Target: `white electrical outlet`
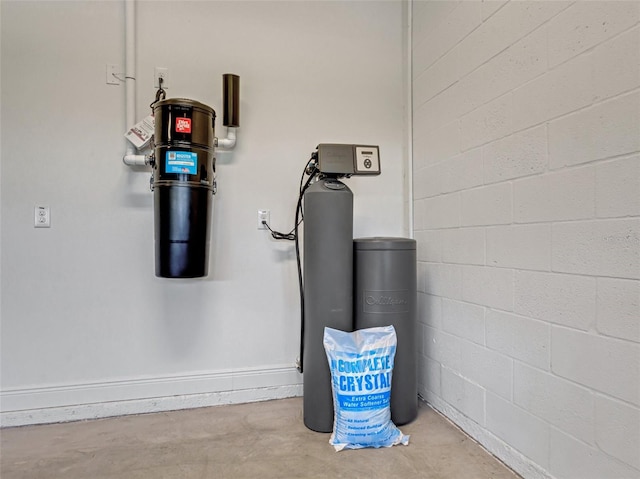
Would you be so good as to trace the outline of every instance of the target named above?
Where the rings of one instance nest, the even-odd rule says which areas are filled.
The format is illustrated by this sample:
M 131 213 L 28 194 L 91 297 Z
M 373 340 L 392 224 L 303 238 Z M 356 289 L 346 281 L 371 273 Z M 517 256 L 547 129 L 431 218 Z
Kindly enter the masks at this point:
M 268 210 L 258 210 L 257 215 L 257 229 L 263 229 L 261 230 L 267 229 L 266 225 L 262 223 L 264 221 L 268 224 L 270 220 L 270 211 Z
M 154 87 L 159 89 L 160 83 L 160 78 L 162 78 L 162 88 L 166 90 L 169 86 L 169 75 L 168 68 L 162 67 L 155 67 L 154 76 Z
M 49 206 L 41 206 L 39 205 L 34 207 L 34 227 L 39 228 L 49 228 L 51 225 L 50 210 Z
M 114 64 L 106 64 L 106 84 L 120 85 L 121 81 L 120 79 L 121 71 L 119 66 Z

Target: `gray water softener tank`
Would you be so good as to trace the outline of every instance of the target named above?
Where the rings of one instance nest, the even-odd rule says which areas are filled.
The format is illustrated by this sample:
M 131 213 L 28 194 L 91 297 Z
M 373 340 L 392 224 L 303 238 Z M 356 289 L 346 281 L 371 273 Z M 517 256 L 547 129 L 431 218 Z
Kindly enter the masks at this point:
M 393 422 L 397 425 L 407 424 L 417 417 L 417 368 L 416 364 L 417 348 L 416 339 L 417 301 L 416 240 L 405 238 L 374 237 L 354 239 L 354 321 L 356 329 L 393 325 L 397 336 L 397 347 L 392 378 L 390 409 Z
M 324 328 L 329 327 L 349 332 L 353 330 L 353 194 L 347 186 L 336 179 L 325 178 L 311 185 L 304 194 L 304 300 L 303 407 L 304 423 L 309 429 L 320 432 L 331 432 L 333 428 L 334 413 L 330 371 L 323 343 Z

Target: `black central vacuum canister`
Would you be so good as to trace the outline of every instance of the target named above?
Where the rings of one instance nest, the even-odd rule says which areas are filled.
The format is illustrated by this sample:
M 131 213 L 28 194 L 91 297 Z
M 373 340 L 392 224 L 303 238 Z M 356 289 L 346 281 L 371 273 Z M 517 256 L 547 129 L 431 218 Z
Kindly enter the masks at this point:
M 153 176 L 155 223 L 155 273 L 157 277 L 172 278 L 189 278 L 202 277 L 208 275 L 209 230 L 210 214 L 215 184 L 214 135 L 215 112 L 211 107 L 191 99 L 168 99 L 156 102 L 153 108 L 155 120 L 155 160 Z
M 416 364 L 417 348 L 417 284 L 416 241 L 408 238 L 373 237 L 355 239 L 353 243 L 354 249 L 354 323 L 356 329 L 394 325 L 397 337 L 397 346 L 392 377 L 390 408 L 393 422 L 398 426 L 413 421 L 417 415 L 417 368 Z
M 324 328 L 329 327 L 349 332 L 353 329 L 353 194 L 347 186 L 336 179 L 324 178 L 311 185 L 304 194 L 304 312 L 303 395 L 303 413 L 304 423 L 309 429 L 320 432 L 332 432 L 334 413 L 330 371 L 323 343 Z

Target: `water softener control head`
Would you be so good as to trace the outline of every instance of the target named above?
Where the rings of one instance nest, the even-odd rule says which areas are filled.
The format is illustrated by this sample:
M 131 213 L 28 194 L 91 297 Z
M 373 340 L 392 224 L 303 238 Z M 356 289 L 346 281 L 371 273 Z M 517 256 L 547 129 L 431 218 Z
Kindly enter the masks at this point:
M 346 144 L 319 144 L 317 148 L 318 169 L 323 175 L 339 177 L 357 175 L 379 175 L 381 171 L 380 167 L 379 150 L 378 146 Z

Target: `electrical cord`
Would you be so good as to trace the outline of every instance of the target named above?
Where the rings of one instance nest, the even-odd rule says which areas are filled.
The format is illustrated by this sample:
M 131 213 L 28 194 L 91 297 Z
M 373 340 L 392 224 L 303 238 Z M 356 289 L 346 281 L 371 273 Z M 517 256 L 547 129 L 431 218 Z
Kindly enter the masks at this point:
M 297 229 L 297 227 L 303 220 L 302 211 L 300 211 L 300 219 L 296 218 L 295 225 L 293 229 L 287 233 L 283 233 L 272 229 L 266 220 L 262 220 L 262 224 L 271 232 L 271 236 L 276 240 L 282 240 L 295 241 Z M 296 213 L 301 206 L 300 200 L 307 186 L 303 186 L 303 181 L 306 172 L 312 176 L 315 166 L 311 166 L 314 158 L 312 155 L 312 158 L 303 171 L 300 178 L 299 193 L 299 198 Z
M 163 87 L 164 79 L 161 77 L 158 78 L 159 84 L 158 90 L 156 93 L 155 99 L 150 105 L 151 111 L 152 109 L 152 115 L 153 113 L 154 107 L 156 103 L 166 98 L 166 92 Z
M 295 228 L 293 229 L 288 233 L 283 233 L 276 231 L 273 230 L 269 225 L 266 220 L 262 220 L 262 224 L 271 232 L 271 235 L 274 239 L 279 240 L 283 240 L 294 241 L 295 239 L 295 233 L 294 235 Z
M 303 370 L 304 338 L 304 325 L 305 321 L 304 308 L 304 289 L 302 269 L 299 240 L 299 226 L 304 221 L 303 204 L 303 198 L 305 192 L 319 172 L 317 168 L 317 153 L 313 153 L 311 158 L 307 163 L 300 178 L 299 194 L 295 212 L 294 227 L 290 232 L 284 233 L 273 230 L 265 220 L 261 221 L 271 233 L 271 236 L 277 240 L 286 240 L 295 242 L 295 246 L 297 269 L 299 283 L 300 303 L 300 351 L 297 363 L 297 369 L 301 374 Z M 305 183 L 304 179 L 305 174 L 309 176 Z
M 297 370 L 303 374 L 304 335 L 305 330 L 304 297 L 304 288 L 300 255 L 298 227 L 303 219 L 302 201 L 304 193 L 310 185 L 312 180 L 318 173 L 318 169 L 314 166 L 304 187 L 301 186 L 295 217 L 295 226 L 294 228 L 296 257 L 299 283 L 301 316 L 300 327 L 300 347 L 299 358 L 297 364 Z M 298 219 L 299 217 L 302 217 L 299 222 Z

